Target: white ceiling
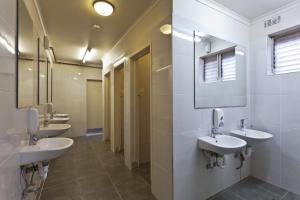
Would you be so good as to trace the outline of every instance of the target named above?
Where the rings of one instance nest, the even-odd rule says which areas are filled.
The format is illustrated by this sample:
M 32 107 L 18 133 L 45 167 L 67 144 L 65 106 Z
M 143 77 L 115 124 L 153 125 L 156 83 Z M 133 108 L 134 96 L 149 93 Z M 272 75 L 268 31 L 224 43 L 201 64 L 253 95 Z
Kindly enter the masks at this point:
M 101 59 L 116 43 L 129 28 L 156 0 L 108 0 L 115 5 L 115 11 L 111 16 L 105 17 L 98 15 L 93 8 L 93 0 L 38 0 L 43 20 L 45 24 L 49 39 L 54 49 L 57 60 L 61 60 L 71 62 L 81 63 L 82 58 L 85 51 L 89 45 L 92 49 L 92 56 L 87 61 L 88 64 L 93 64 L 100 65 Z M 91 28 L 93 24 L 101 25 L 102 29 L 98 31 Z
M 226 7 L 247 18 L 250 20 L 252 20 L 260 16 L 273 10 L 281 7 L 285 5 L 294 1 L 296 0 L 213 0 L 215 1 L 220 4 L 221 4 Z

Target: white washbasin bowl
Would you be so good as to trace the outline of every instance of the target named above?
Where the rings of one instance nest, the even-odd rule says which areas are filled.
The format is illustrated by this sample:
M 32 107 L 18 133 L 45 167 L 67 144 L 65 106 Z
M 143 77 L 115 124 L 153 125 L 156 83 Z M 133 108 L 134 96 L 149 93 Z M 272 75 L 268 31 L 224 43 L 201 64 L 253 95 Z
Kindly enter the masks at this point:
M 69 116 L 69 114 L 68 114 L 57 113 L 52 115 L 56 118 L 68 118 Z
M 49 123 L 52 124 L 62 124 L 66 123 L 71 119 L 68 117 L 62 117 L 64 118 L 60 117 L 54 117 L 50 119 L 49 118 Z
M 218 154 L 223 155 L 234 153 L 241 150 L 241 149 L 247 145 L 247 143 L 243 140 L 232 136 L 226 135 L 217 135 L 216 138 L 214 138 L 210 136 L 206 136 L 198 138 L 198 147 L 204 150 L 213 152 Z
M 71 128 L 71 125 L 69 124 L 47 124 L 49 125 L 45 127 L 43 126 L 44 125 L 40 126 L 39 135 L 40 138 L 49 137 L 55 137 L 63 134 Z
M 248 142 L 246 143 L 250 146 L 263 142 L 272 138 L 274 136 L 271 134 L 266 132 L 250 129 L 244 129 L 242 130 L 237 130 L 231 131 L 231 135 L 238 137 Z
M 73 143 L 73 140 L 68 138 L 44 138 L 39 140 L 38 140 L 36 145 L 26 145 L 22 147 L 21 148 L 19 153 L 20 157 L 20 164 L 21 166 L 35 162 L 43 161 L 47 161 L 58 157 L 61 155 L 71 147 Z

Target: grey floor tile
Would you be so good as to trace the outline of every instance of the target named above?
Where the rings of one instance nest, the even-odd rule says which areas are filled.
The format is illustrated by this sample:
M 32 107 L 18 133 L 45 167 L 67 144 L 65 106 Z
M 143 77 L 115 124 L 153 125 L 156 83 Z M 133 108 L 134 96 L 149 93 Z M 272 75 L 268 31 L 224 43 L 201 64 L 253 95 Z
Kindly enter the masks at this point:
M 110 145 L 102 141 L 102 137 L 96 136 L 94 137 L 84 137 L 76 138 L 73 146 L 70 151 L 65 154 L 61 157 L 51 162 L 49 173 L 42 192 L 41 200 L 155 200 L 154 196 L 151 193 L 150 185 L 144 177 L 150 176 L 150 169 L 140 169 L 140 173 L 132 172 L 124 165 L 124 160 L 122 154 L 115 154 L 110 151 Z M 121 193 L 121 199 L 119 196 Z
M 296 194 L 290 192 L 282 199 L 285 200 L 300 200 L 300 196 Z
M 276 186 L 260 180 L 256 178 L 252 177 L 248 177 L 248 178 L 245 179 L 247 180 L 243 180 L 250 183 L 255 184 L 255 185 L 260 187 L 263 188 L 263 189 L 273 193 L 281 197 L 285 195 L 287 192 L 286 190 Z
M 209 200 L 244 200 L 240 198 L 240 197 L 233 193 L 229 191 L 224 191 L 226 192 L 222 192 L 208 199 Z
M 282 196 L 275 194 L 261 187 L 257 184 L 252 181 L 245 180 L 231 187 L 229 190 L 231 192 L 243 199 L 248 200 L 280 200 Z

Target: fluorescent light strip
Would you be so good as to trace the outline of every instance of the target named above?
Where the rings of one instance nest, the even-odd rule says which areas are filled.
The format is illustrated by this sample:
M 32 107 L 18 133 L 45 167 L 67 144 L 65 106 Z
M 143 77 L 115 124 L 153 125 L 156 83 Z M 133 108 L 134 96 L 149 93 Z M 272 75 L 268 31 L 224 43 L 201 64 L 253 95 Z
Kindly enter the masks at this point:
M 10 53 L 15 54 L 15 50 L 12 45 L 10 45 L 6 38 L 2 35 L 0 33 L 0 44 L 2 44 Z
M 86 63 L 86 59 L 88 55 L 91 51 L 91 48 L 87 48 L 84 54 L 82 61 L 82 63 Z

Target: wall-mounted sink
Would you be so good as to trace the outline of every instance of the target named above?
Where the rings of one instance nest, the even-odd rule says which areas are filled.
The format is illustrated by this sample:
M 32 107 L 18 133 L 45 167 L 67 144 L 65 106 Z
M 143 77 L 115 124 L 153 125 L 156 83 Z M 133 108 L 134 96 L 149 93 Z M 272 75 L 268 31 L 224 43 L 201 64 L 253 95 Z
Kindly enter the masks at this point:
M 54 118 L 68 118 L 69 116 L 69 114 L 55 113 L 57 114 L 53 114 Z
M 243 150 L 241 149 L 247 145 L 247 143 L 243 140 L 232 136 L 224 135 L 218 135 L 214 138 L 210 136 L 206 136 L 198 138 L 198 145 L 201 149 L 213 152 L 218 154 L 223 155 L 234 153 L 238 151 Z
M 72 145 L 73 144 L 73 140 L 68 138 L 45 138 L 38 140 L 36 145 L 26 145 L 21 148 L 19 153 L 20 157 L 20 164 L 21 166 L 35 162 L 43 161 L 47 161 L 58 157 L 68 150 Z
M 45 126 L 40 126 L 39 132 L 39 136 L 40 138 L 51 137 L 55 137 L 63 134 L 71 128 L 71 125 L 69 124 L 48 124 L 48 126 L 44 127 Z
M 52 124 L 62 124 L 66 123 L 71 119 L 68 117 L 62 117 L 64 118 L 60 117 L 55 117 L 50 119 L 49 118 L 49 123 Z
M 250 129 L 244 129 L 242 130 L 237 130 L 231 131 L 231 135 L 238 137 L 246 141 L 249 146 L 252 146 L 259 143 L 263 142 L 272 138 L 274 136 L 271 134 L 266 132 Z

